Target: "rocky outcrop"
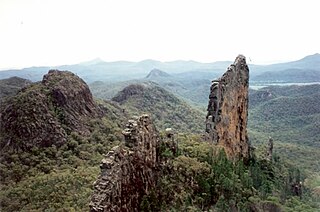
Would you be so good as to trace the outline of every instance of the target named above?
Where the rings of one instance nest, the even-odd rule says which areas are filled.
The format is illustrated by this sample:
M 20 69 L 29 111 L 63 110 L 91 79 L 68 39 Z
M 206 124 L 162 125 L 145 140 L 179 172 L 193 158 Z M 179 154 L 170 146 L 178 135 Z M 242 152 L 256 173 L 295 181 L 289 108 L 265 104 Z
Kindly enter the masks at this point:
M 249 206 L 250 211 L 257 212 L 281 212 L 283 211 L 281 205 L 278 204 L 270 201 L 262 201 L 264 202 L 252 203 Z
M 249 70 L 244 56 L 239 55 L 233 64 L 229 66 L 227 70 L 222 77 L 217 80 L 212 81 L 211 89 L 210 93 L 206 119 L 206 131 L 208 140 L 221 146 L 224 148 L 229 158 L 243 157 L 248 158 L 249 154 L 249 146 L 247 132 L 248 101 L 249 74 Z
M 87 135 L 90 131 L 86 123 L 90 119 L 100 117 L 102 113 L 101 109 L 97 106 L 92 97 L 90 90 L 84 81 L 72 73 L 67 71 L 50 70 L 43 78 L 42 82 L 36 83 L 24 88 L 15 96 L 9 99 L 1 105 L 0 112 L 0 148 L 9 147 L 27 149 L 35 146 L 40 147 L 44 147 L 54 145 L 59 146 L 66 142 L 66 137 L 70 132 L 75 131 L 82 135 Z
M 90 204 L 90 211 L 122 211 L 126 212 L 133 211 L 139 211 L 139 207 L 143 196 L 149 192 L 155 185 L 157 178 L 157 166 L 159 158 L 158 149 L 159 145 L 158 141 L 157 132 L 148 115 L 143 115 L 143 116 L 135 118 L 135 120 L 129 120 L 123 133 L 125 140 L 125 147 L 116 146 L 110 151 L 108 153 L 102 161 L 100 166 L 101 170 L 101 174 L 99 178 L 94 184 L 94 192 Z

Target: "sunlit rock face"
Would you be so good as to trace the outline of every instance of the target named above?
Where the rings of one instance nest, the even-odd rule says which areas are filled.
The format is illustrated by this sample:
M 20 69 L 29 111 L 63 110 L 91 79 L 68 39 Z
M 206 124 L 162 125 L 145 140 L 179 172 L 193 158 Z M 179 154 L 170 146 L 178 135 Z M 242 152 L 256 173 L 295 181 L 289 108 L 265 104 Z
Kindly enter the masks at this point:
M 231 64 L 221 78 L 212 82 L 209 98 L 209 102 L 207 110 L 206 123 L 206 127 L 207 139 L 211 142 L 221 146 L 225 149 L 226 153 L 229 158 L 237 158 L 241 157 L 248 158 L 249 154 L 249 145 L 247 133 L 248 102 L 249 74 L 249 69 L 246 63 L 245 56 L 239 55 L 233 64 Z

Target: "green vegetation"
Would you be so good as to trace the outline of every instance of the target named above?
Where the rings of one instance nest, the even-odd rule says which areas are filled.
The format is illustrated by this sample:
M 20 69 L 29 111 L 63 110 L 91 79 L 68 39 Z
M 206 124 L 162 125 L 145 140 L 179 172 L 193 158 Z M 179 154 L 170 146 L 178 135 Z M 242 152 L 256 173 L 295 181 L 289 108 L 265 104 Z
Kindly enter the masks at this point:
M 120 105 L 123 106 L 130 115 L 139 115 L 143 113 L 146 113 L 151 115 L 154 122 L 158 129 L 163 130 L 167 128 L 172 128 L 176 131 L 183 132 L 195 132 L 199 133 L 203 132 L 203 128 L 205 119 L 205 114 L 200 112 L 199 110 L 195 109 L 182 100 L 178 98 L 164 89 L 159 87 L 153 83 L 148 84 L 136 84 L 129 86 L 124 89 L 117 95 L 112 100 L 119 102 Z
M 262 91 L 266 91 L 272 96 L 266 99 L 255 100 L 255 105 L 249 111 L 249 136 L 252 144 L 259 146 L 268 141 L 270 135 L 275 141 L 275 150 L 282 158 L 308 172 L 320 172 L 320 163 L 319 159 L 320 149 L 319 150 L 320 142 L 319 138 L 320 130 L 320 85 L 308 85 L 310 86 L 270 87 L 263 88 Z
M 319 85 L 296 87 L 269 87 L 264 89 L 273 94 L 269 99 L 258 98 L 249 111 L 249 137 L 252 144 L 257 147 L 254 156 L 247 162 L 239 161 L 233 162 L 227 159 L 224 151 L 213 145 L 202 141 L 199 135 L 189 133 L 203 133 L 205 115 L 178 98 L 153 83 L 146 83 L 141 92 L 123 94 L 118 103 L 110 101 L 96 100 L 106 114 L 104 118 L 92 120 L 88 124 L 91 134 L 86 137 L 70 131 L 67 141 L 61 146 L 34 147 L 27 150 L 15 147 L 0 152 L 0 182 L 1 186 L 0 197 L 0 206 L 2 211 L 87 211 L 93 184 L 99 174 L 99 163 L 108 149 L 122 141 L 121 130 L 128 116 L 150 113 L 158 129 L 172 128 L 178 132 L 186 132 L 186 134 L 178 134 L 176 138 L 179 147 L 176 154 L 162 145 L 161 156 L 166 162 L 161 169 L 162 173 L 156 188 L 142 199 L 141 208 L 145 211 L 225 211 L 236 209 L 243 211 L 266 208 L 276 209 L 280 208 L 286 211 L 317 211 L 320 207 L 320 181 L 319 140 L 320 128 L 319 93 L 320 89 Z M 264 159 L 265 151 L 264 149 L 270 135 L 274 141 L 274 161 L 270 162 Z M 32 91 L 44 88 L 39 84 L 30 86 L 30 92 L 14 100 L 28 102 L 28 98 L 40 98 Z M 63 124 L 63 111 L 49 105 L 49 110 L 57 116 Z M 301 181 L 302 194 L 293 190 L 291 185 L 298 185 Z M 20 109 L 26 111 L 39 108 L 34 105 L 27 105 L 28 107 Z M 19 116 L 21 123 L 24 116 Z
M 161 176 L 157 186 L 150 194 L 145 196 L 141 206 L 144 211 L 228 211 L 236 210 L 243 211 L 250 211 L 256 209 L 262 209 L 267 207 L 275 210 L 280 208 L 289 211 L 300 209 L 297 211 L 316 211 L 317 205 L 309 200 L 310 191 L 303 187 L 303 194 L 292 189 L 292 185 L 295 185 L 303 180 L 302 173 L 288 164 L 284 163 L 277 158 L 272 162 L 253 156 L 246 164 L 242 160 L 233 162 L 227 159 L 223 149 L 219 149 L 217 146 L 201 141 L 201 137 L 194 135 L 179 135 L 177 139 L 179 147 L 177 155 L 167 153 L 168 149 L 163 149 L 164 154 L 161 156 L 170 158 L 163 168 Z
M 30 81 L 22 78 L 16 77 L 10 77 L 12 78 L 4 79 L 0 80 L 0 103 L 5 97 L 9 97 L 14 95 L 22 88 L 30 84 L 32 82 Z
M 103 107 L 106 114 L 105 118 L 92 120 L 88 125 L 90 126 L 91 134 L 87 137 L 82 136 L 75 132 L 71 132 L 65 144 L 58 148 L 54 144 L 50 147 L 42 148 L 33 147 L 30 151 L 14 148 L 6 149 L 6 151 L 1 151 L 0 165 L 1 181 L 0 199 L 1 211 L 88 211 L 90 199 L 93 190 L 92 186 L 100 171 L 99 164 L 105 153 L 109 151 L 112 146 L 116 145 L 122 140 L 121 129 L 121 122 L 125 117 L 120 109 L 115 105 L 100 101 L 99 104 Z

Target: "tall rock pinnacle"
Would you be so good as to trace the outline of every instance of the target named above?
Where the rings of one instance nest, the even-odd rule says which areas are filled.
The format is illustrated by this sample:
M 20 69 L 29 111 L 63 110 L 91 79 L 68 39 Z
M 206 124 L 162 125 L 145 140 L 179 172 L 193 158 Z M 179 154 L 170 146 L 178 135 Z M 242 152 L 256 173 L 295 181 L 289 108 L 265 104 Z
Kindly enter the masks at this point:
M 94 184 L 94 192 L 91 199 L 90 206 L 90 212 L 102 212 L 106 211 L 111 212 L 123 211 L 124 212 L 139 211 L 140 204 L 144 195 L 146 194 L 156 185 L 157 175 L 158 150 L 158 133 L 151 120 L 148 115 L 142 115 L 144 116 L 137 117 L 136 120 L 129 120 L 123 133 L 125 140 L 125 147 L 116 146 L 110 151 L 102 161 L 100 166 L 101 170 L 101 174 L 97 181 Z
M 206 119 L 206 131 L 208 136 L 208 140 L 221 146 L 224 148 L 226 153 L 229 158 L 234 158 L 241 157 L 248 158 L 249 154 L 249 145 L 247 133 L 248 102 L 249 72 L 245 57 L 241 55 L 239 55 L 233 64 L 231 64 L 221 78 L 212 81 L 211 89 L 210 93 Z

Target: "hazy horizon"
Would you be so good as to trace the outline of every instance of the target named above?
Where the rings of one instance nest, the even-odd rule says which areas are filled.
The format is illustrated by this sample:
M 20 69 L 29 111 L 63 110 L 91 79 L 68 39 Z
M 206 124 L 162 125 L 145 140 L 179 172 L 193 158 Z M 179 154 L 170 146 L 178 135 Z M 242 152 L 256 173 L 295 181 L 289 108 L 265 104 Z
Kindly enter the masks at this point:
M 162 63 L 179 62 L 177 61 L 192 62 L 202 63 L 206 64 L 220 62 L 232 62 L 235 60 L 223 60 L 207 62 L 203 62 L 194 60 L 183 60 L 179 59 L 167 61 L 163 61 L 152 59 L 147 59 L 135 61 L 123 60 L 119 60 L 109 61 L 102 59 L 99 57 L 84 61 L 80 61 L 76 63 L 64 64 L 43 65 L 38 65 L 40 66 L 35 65 L 24 67 L 14 67 L 4 68 L 0 68 L 0 71 L 13 70 L 17 69 L 18 70 L 26 68 L 35 67 L 55 67 L 67 65 L 75 65 L 85 63 L 92 62 L 96 60 L 100 60 L 107 63 L 118 62 L 128 62 L 137 63 L 145 61 L 157 61 Z M 297 60 L 278 61 L 269 62 L 261 63 L 251 63 L 250 58 L 245 58 L 247 59 L 247 63 L 253 65 L 270 65 L 274 64 L 290 62 L 302 59 L 307 56 L 311 56 L 309 55 L 305 55 L 304 57 L 296 59 Z M 320 53 L 313 53 L 315 54 L 311 54 L 311 55 L 318 54 Z M 233 58 L 235 59 L 237 55 Z

